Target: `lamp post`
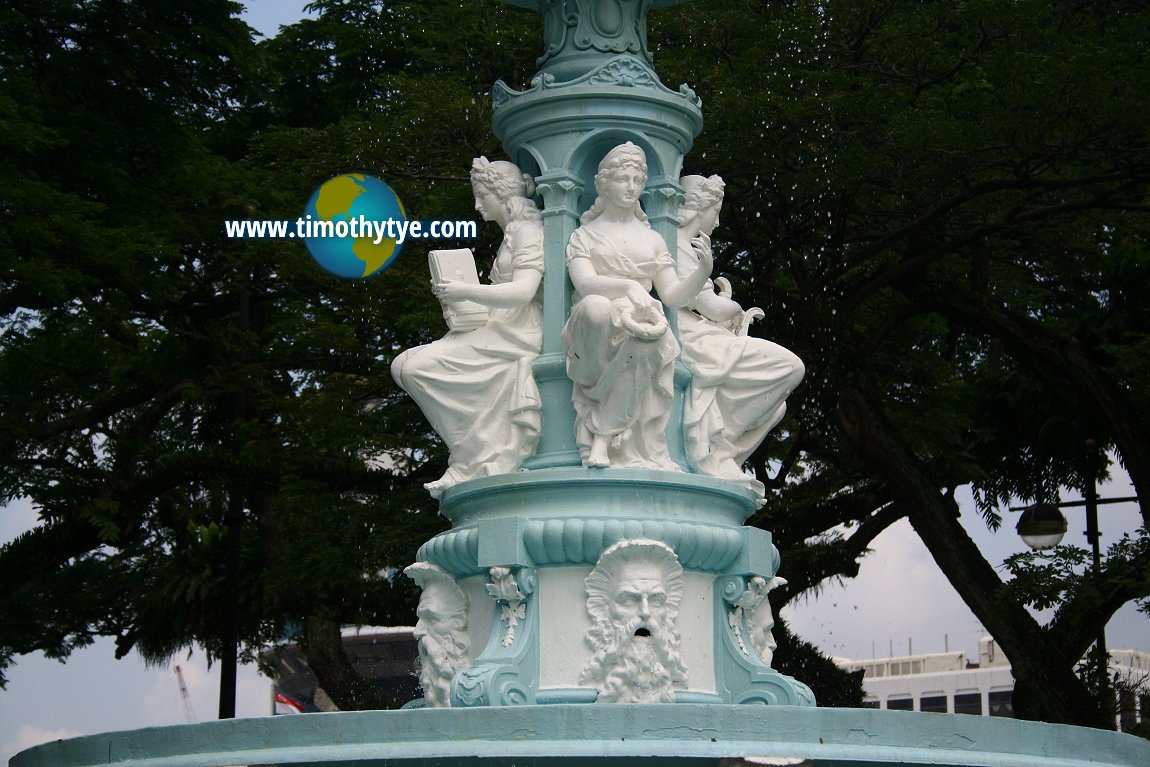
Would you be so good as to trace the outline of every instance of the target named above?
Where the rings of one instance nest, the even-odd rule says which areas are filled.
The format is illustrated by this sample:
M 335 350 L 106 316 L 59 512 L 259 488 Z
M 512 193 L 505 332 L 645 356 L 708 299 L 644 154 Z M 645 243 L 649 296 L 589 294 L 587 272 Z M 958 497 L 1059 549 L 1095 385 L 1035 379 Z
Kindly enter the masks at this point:
M 1087 439 L 1085 443 L 1086 452 L 1085 457 L 1087 483 L 1083 489 L 1084 500 L 1053 503 L 1045 502 L 1023 507 L 1011 507 L 1010 511 L 1022 511 L 1016 530 L 1026 545 L 1035 550 L 1051 549 L 1060 543 L 1068 528 L 1067 522 L 1060 509 L 1071 507 L 1086 507 L 1086 526 L 1085 535 L 1092 547 L 1092 576 L 1097 584 L 1101 579 L 1100 534 L 1098 516 L 1098 505 L 1103 504 L 1138 502 L 1138 497 L 1098 499 L 1096 481 L 1098 465 L 1097 445 L 1094 439 Z M 1096 640 L 1096 670 L 1104 699 L 1109 697 L 1107 648 L 1104 624 L 1099 630 Z

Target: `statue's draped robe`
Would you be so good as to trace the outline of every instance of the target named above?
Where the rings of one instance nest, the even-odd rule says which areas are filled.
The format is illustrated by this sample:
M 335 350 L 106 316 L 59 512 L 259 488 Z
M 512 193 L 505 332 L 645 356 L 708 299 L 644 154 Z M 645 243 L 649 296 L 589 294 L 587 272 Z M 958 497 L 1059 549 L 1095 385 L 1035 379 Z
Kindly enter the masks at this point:
M 576 412 L 576 440 L 585 458 L 594 435 L 617 439 L 611 450 L 611 465 L 676 469 L 667 452 L 665 432 L 673 397 L 673 365 L 680 349 L 670 331 L 651 341 L 633 335 L 623 328 L 623 316 L 638 309 L 628 296 L 610 299 L 599 295 L 577 296 L 563 333 L 568 376 L 573 380 L 573 401 Z M 567 260 L 587 259 L 598 275 L 633 280 L 650 292 L 655 275 L 663 268 L 674 268 L 674 262 L 658 234 L 649 229 L 627 253 L 600 232 L 585 226 L 575 230 L 567 249 Z M 662 305 L 652 297 L 649 302 L 661 315 Z M 647 227 L 637 220 L 634 227 Z
M 393 378 L 411 395 L 450 450 L 449 467 L 443 478 L 443 487 L 474 478 L 513 471 L 534 451 L 540 433 L 540 397 L 531 365 L 540 352 L 542 343 L 542 313 L 539 293 L 527 304 L 513 308 L 491 308 L 486 325 L 470 332 L 451 332 L 438 341 L 403 352 L 393 365 Z M 489 275 L 492 284 L 511 282 L 516 270 L 544 271 L 542 225 L 529 220 L 510 223 Z
M 688 456 L 699 469 L 707 473 L 740 478 L 742 474 L 739 468 L 785 414 L 785 400 L 802 379 L 805 369 L 800 359 L 786 348 L 765 339 L 739 335 L 726 325 L 706 318 L 687 307 L 677 312 L 683 361 L 692 374 L 685 405 L 684 426 Z M 694 272 L 700 262 L 688 243 L 679 242 L 677 269 L 681 277 Z M 713 285 L 709 280 L 703 290 L 713 291 Z

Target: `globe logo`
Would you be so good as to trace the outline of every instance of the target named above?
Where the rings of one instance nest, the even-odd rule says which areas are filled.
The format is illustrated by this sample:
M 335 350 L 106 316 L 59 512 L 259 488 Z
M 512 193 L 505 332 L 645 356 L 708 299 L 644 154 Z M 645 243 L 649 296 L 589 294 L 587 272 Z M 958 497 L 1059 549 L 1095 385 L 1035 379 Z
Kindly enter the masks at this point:
M 386 270 L 399 255 L 402 247 L 394 238 L 385 237 L 380 224 L 386 224 L 389 219 L 398 222 L 406 221 L 406 212 L 400 199 L 384 181 L 366 174 L 344 174 L 324 182 L 312 195 L 305 209 L 303 236 L 310 254 L 321 267 L 335 276 L 352 279 L 364 279 Z

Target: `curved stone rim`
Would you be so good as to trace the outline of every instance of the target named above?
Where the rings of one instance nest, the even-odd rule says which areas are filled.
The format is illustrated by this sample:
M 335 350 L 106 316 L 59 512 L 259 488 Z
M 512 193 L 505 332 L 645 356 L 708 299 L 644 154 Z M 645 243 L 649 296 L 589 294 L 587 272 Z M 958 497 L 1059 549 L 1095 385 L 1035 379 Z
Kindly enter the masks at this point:
M 739 517 L 723 512 L 691 517 L 693 522 L 740 525 L 757 510 L 760 500 L 753 491 L 737 482 L 688 472 L 676 472 L 647 469 L 593 469 L 578 467 L 556 467 L 515 472 L 470 480 L 445 490 L 440 500 L 440 513 L 455 525 L 469 524 L 486 515 L 482 513 L 469 513 L 467 507 L 473 503 L 481 505 L 493 497 L 501 499 L 499 516 L 512 516 L 525 512 L 506 501 L 514 491 L 541 491 L 552 495 L 565 487 L 577 497 L 593 488 L 601 490 L 642 490 L 668 497 L 684 492 L 701 497 L 710 497 L 733 509 L 738 509 Z M 630 516 L 643 517 L 642 512 L 632 512 Z M 565 516 L 567 512 L 555 512 L 554 516 Z M 531 516 L 540 516 L 536 508 Z
M 1099 767 L 1130 767 L 1150 763 L 1150 741 L 1121 733 L 1000 718 L 863 709 L 837 709 L 778 706 L 698 704 L 658 705 L 564 705 L 473 709 L 424 709 L 316 714 L 232 720 L 100 734 L 38 746 L 13 756 L 9 767 L 92 767 L 110 764 L 132 767 L 219 767 L 242 764 L 329 765 L 352 762 L 358 767 L 429 764 L 438 760 L 489 765 L 509 765 L 529 758 L 541 765 L 567 763 L 615 763 L 620 758 L 646 758 L 683 764 L 712 764 L 719 758 L 758 756 L 807 760 L 810 765 L 980 765 L 996 767 L 1066 767 L 1089 764 Z
M 684 568 L 692 571 L 722 574 L 736 561 L 746 544 L 740 527 L 701 523 L 654 520 L 639 517 L 604 520 L 600 518 L 573 516 L 524 520 L 520 535 L 530 566 L 593 565 L 606 548 L 623 540 L 645 538 L 661 541 L 674 549 Z M 480 529 L 471 525 L 446 531 L 427 541 L 417 552 L 417 560 L 429 562 L 445 569 L 458 578 L 485 572 L 490 563 L 480 563 L 479 550 Z

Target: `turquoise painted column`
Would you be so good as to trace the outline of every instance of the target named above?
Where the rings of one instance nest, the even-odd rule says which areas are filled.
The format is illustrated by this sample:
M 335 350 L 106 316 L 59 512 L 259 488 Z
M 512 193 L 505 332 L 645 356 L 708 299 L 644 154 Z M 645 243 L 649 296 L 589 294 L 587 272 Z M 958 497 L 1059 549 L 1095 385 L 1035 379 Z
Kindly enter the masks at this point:
M 616 146 L 630 140 L 646 152 L 648 165 L 648 185 L 643 200 L 652 227 L 664 237 L 672 254 L 676 253 L 676 210 L 683 196 L 678 181 L 684 158 L 702 127 L 701 101 L 686 84 L 674 91 L 664 86 L 653 69 L 646 43 L 646 11 L 677 3 L 642 0 L 511 0 L 512 4 L 538 11 L 544 20 L 544 54 L 539 58 L 540 69 L 526 91 L 515 91 L 500 80 L 493 88 L 493 128 L 509 156 L 522 168 L 538 168 L 537 187 L 543 198 L 545 227 L 544 343 L 536 374 L 543 401 L 543 432 L 535 455 L 525 463 L 526 469 L 581 465 L 573 434 L 574 414 L 559 335 L 570 311 L 571 287 L 566 268 L 565 246 L 595 196 L 593 179 L 600 159 Z M 671 458 L 687 469 L 682 432 L 682 392 L 690 375 L 681 364 L 677 367 L 675 408 L 667 430 Z M 673 312 L 667 313 L 676 333 Z
M 604 55 L 631 55 L 639 58 L 648 66 L 652 66 L 652 58 L 647 48 L 646 31 L 646 17 L 649 9 L 681 4 L 689 0 L 503 0 L 510 4 L 538 11 L 544 22 L 544 53 L 537 61 L 541 73 L 547 73 L 559 81 L 571 80 L 595 68 Z
M 580 465 L 580 458 L 571 427 L 576 416 L 572 402 L 572 386 L 566 372 L 564 351 L 560 335 L 571 306 L 571 288 L 565 266 L 565 248 L 579 221 L 579 201 L 584 188 L 580 179 L 568 171 L 556 168 L 537 177 L 536 189 L 543 198 L 545 264 L 543 292 L 544 336 L 542 353 L 533 367 L 544 405 L 543 427 L 535 454 L 524 463 L 527 469 Z

